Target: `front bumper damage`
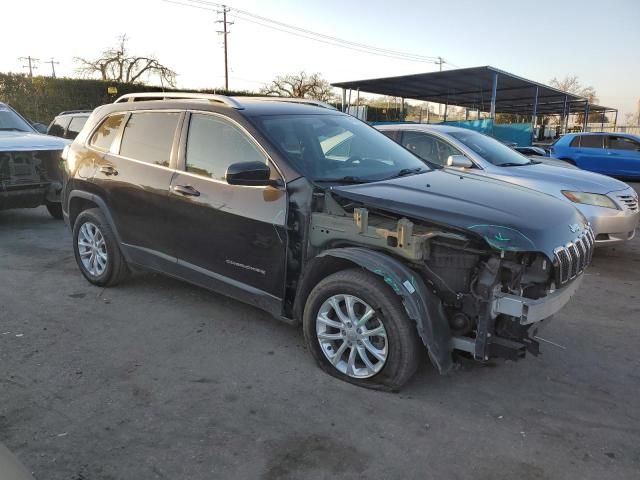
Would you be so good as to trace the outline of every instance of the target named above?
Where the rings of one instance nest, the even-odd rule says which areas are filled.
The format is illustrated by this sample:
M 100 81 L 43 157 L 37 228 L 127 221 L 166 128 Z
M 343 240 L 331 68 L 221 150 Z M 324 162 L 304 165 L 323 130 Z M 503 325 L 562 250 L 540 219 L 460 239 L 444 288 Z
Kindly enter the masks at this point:
M 497 293 L 490 301 L 485 304 L 485 314 L 480 317 L 475 338 L 467 337 L 451 337 L 451 350 L 460 350 L 472 354 L 476 360 L 486 361 L 494 357 L 498 357 L 516 360 L 525 356 L 526 352 L 536 355 L 539 353 L 539 345 L 535 338 L 540 328 L 550 320 L 552 316 L 563 308 L 575 294 L 584 279 L 582 274 L 567 285 L 539 299 L 531 299 L 501 292 Z

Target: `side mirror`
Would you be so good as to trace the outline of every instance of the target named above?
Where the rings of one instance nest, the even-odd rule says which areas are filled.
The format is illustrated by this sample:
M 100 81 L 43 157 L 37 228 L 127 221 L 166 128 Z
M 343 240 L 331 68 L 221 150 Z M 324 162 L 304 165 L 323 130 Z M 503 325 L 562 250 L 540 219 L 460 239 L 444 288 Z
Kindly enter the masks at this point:
M 472 168 L 474 165 L 466 156 L 462 155 L 450 155 L 447 159 L 446 166 L 460 168 Z
M 255 161 L 249 162 L 242 162 L 231 164 L 227 169 L 225 176 L 227 183 L 231 185 L 256 186 L 277 186 L 280 182 L 270 179 L 271 173 L 269 166 L 263 162 Z

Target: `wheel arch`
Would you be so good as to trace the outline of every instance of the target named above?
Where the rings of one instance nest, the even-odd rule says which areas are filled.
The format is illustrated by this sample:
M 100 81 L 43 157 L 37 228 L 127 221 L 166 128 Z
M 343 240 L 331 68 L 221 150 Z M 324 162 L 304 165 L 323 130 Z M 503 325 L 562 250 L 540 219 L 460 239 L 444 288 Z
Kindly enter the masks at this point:
M 301 318 L 306 301 L 312 289 L 320 280 L 338 271 L 355 267 L 360 267 L 383 278 L 395 294 L 399 297 L 408 316 L 415 324 L 419 335 L 428 352 L 432 362 L 441 373 L 447 373 L 452 366 L 450 343 L 451 339 L 450 329 L 439 298 L 427 288 L 420 275 L 398 260 L 386 254 L 372 250 L 358 247 L 326 249 L 310 261 L 298 287 L 294 307 L 296 318 Z
M 82 190 L 72 190 L 69 194 L 68 206 L 69 226 L 73 229 L 75 221 L 80 213 L 85 210 L 92 208 L 98 208 L 104 215 L 119 244 L 122 244 L 121 239 L 110 212 L 106 204 L 103 199 L 96 195 Z

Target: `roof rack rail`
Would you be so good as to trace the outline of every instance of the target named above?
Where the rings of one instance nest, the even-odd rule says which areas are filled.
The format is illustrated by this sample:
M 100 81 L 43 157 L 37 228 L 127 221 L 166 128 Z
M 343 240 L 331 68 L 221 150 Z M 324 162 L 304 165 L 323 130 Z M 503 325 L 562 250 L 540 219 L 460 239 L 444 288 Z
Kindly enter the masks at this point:
M 230 107 L 237 109 L 243 109 L 242 105 L 237 101 L 231 97 L 221 95 L 200 93 L 180 92 L 143 92 L 139 93 L 131 93 L 123 95 L 116 99 L 113 103 L 119 103 L 141 101 L 147 100 L 151 101 L 156 100 L 187 99 L 191 99 L 208 100 L 212 102 L 218 102 Z
M 258 96 L 254 97 L 245 97 L 252 100 L 259 100 L 276 101 L 312 105 L 333 110 L 337 110 L 337 108 L 325 102 L 320 101 L 312 99 L 300 98 L 285 97 L 271 96 Z
M 79 113 L 90 113 L 93 111 L 91 110 L 87 110 L 80 109 L 76 110 L 72 110 L 60 112 L 58 115 L 76 114 Z

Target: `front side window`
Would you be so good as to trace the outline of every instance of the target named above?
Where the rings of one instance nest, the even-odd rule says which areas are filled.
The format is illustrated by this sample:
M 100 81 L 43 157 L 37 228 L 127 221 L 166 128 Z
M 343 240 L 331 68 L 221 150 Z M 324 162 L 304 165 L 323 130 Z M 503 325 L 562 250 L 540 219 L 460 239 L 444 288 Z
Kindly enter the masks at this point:
M 445 142 L 426 133 L 406 131 L 402 136 L 402 145 L 413 153 L 428 161 L 442 166 L 446 165 L 448 157 L 452 155 L 462 155 L 460 151 Z
M 320 114 L 322 115 L 281 115 L 253 117 L 256 125 L 293 167 L 309 178 L 316 181 L 357 182 L 375 181 L 400 175 L 423 172 L 429 169 L 421 160 L 381 133 L 361 121 L 346 115 Z
M 115 114 L 106 118 L 92 136 L 89 143 L 92 146 L 104 151 L 109 151 L 114 139 L 115 139 L 124 120 L 125 116 L 124 114 Z
M 83 116 L 79 117 L 73 117 L 70 122 L 67 131 L 66 138 L 71 139 L 75 139 L 86 122 L 88 118 L 87 116 Z
M 69 117 L 57 117 L 53 122 L 49 128 L 47 134 L 59 137 L 63 137 L 66 128 L 69 123 L 70 119 Z
M 227 168 L 233 163 L 255 161 L 266 163 L 266 157 L 249 137 L 240 129 L 228 121 L 216 116 L 210 115 L 193 113 L 191 117 L 187 142 L 186 157 L 186 170 L 191 173 L 224 181 Z
M 603 149 L 603 135 L 580 135 L 580 148 L 596 148 Z
M 527 165 L 531 163 L 530 159 L 491 137 L 470 130 L 468 131 L 460 131 L 448 132 L 448 134 L 469 148 L 485 160 L 497 166 L 507 167 L 514 166 Z
M 608 143 L 607 148 L 611 149 L 631 151 L 640 151 L 640 142 L 632 139 L 628 137 L 616 136 L 612 136 L 607 137 Z
M 121 156 L 152 164 L 169 167 L 171 154 L 177 125 L 180 117 L 180 113 L 166 112 L 143 112 L 132 114 L 125 127 L 119 152 Z

